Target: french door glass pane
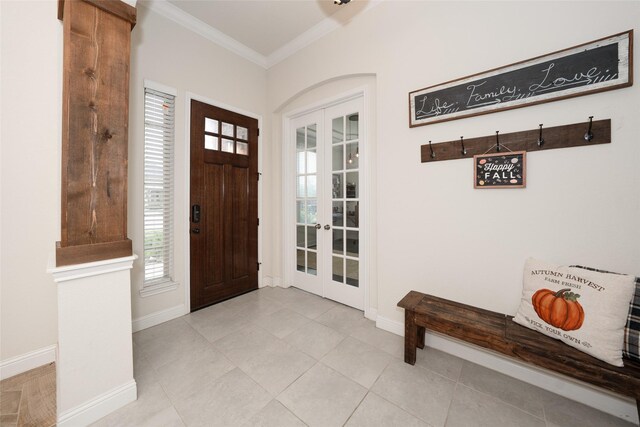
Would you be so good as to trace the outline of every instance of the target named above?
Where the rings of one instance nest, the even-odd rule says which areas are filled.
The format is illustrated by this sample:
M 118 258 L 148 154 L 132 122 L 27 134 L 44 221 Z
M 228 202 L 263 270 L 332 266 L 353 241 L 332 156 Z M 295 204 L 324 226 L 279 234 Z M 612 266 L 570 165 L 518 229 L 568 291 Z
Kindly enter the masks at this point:
M 344 159 L 343 153 L 344 149 L 345 148 L 341 145 L 337 145 L 332 147 L 332 170 L 335 171 L 341 170 L 343 169 Z
M 317 144 L 317 128 L 316 123 L 308 126 L 301 127 L 296 129 L 296 216 L 297 224 L 296 228 L 297 246 L 296 254 L 298 271 L 317 276 L 318 262 L 317 245 L 318 231 L 315 227 L 317 220 Z
M 340 282 L 344 282 L 344 262 L 342 257 L 334 256 L 332 258 L 332 277 L 334 281 Z
M 317 140 L 316 133 L 316 125 L 314 124 L 307 127 L 307 148 L 315 148 L 316 146 L 316 138 Z
M 357 169 L 359 165 L 359 156 L 358 143 L 356 142 L 346 144 L 346 154 L 347 158 L 346 169 Z
M 297 200 L 296 203 L 296 219 L 297 223 L 305 223 L 306 221 L 306 216 L 305 201 L 303 200 Z
M 351 286 L 358 287 L 359 285 L 359 263 L 357 260 L 347 259 L 346 262 L 346 283 Z
M 317 253 L 312 251 L 308 251 L 308 260 L 307 273 L 314 275 L 317 275 Z
M 305 251 L 303 250 L 299 250 L 299 249 L 295 252 L 297 252 L 297 270 L 303 272 L 305 271 L 306 264 L 305 261 Z
M 359 286 L 359 189 L 359 113 L 354 113 L 332 119 L 332 200 L 331 204 L 333 217 L 332 248 L 332 277 L 334 281 L 357 287 Z
M 344 222 L 344 202 L 342 201 L 333 201 L 332 224 L 334 227 L 339 226 L 343 226 Z
M 332 125 L 332 140 L 333 144 L 339 143 L 344 141 L 344 117 L 333 118 Z

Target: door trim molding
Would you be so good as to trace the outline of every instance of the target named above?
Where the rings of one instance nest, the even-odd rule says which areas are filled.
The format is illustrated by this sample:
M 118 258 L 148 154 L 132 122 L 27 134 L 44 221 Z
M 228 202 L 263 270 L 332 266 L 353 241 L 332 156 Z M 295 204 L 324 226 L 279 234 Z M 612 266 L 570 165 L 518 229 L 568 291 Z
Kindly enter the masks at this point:
M 184 190 L 184 199 L 181 203 L 186 215 L 181 224 L 184 227 L 181 232 L 185 239 L 184 262 L 185 269 L 184 274 L 184 305 L 185 309 L 184 313 L 187 314 L 191 312 L 190 263 L 190 236 L 189 232 L 190 228 L 189 216 L 190 208 L 190 179 L 191 167 L 190 144 L 191 120 L 191 101 L 194 100 L 249 117 L 258 120 L 258 126 L 260 130 L 258 137 L 258 173 L 264 176 L 262 172 L 263 164 L 263 149 L 262 144 L 264 132 L 263 125 L 263 116 L 253 112 L 249 111 L 188 91 L 185 91 L 185 118 L 184 153 L 185 157 Z M 263 218 L 263 184 L 264 180 L 263 178 L 258 181 L 258 218 Z M 263 253 L 263 226 L 258 226 L 258 261 L 261 262 Z M 258 287 L 261 287 L 263 280 L 263 269 L 258 270 Z
M 362 186 L 363 197 L 361 202 L 367 214 L 367 220 L 364 225 L 363 230 L 367 236 L 366 243 L 362 249 L 364 253 L 362 270 L 363 276 L 361 281 L 364 285 L 364 315 L 368 318 L 374 317 L 377 309 L 372 306 L 370 297 L 372 280 L 375 276 L 374 266 L 371 259 L 373 252 L 373 227 L 372 195 L 373 191 L 372 171 L 374 164 L 371 147 L 371 140 L 369 130 L 372 120 L 369 104 L 370 100 L 369 86 L 360 86 L 353 89 L 319 101 L 306 106 L 288 111 L 282 112 L 282 149 L 281 153 L 282 171 L 282 263 L 283 267 L 282 287 L 292 286 L 295 267 L 292 258 L 287 255 L 291 250 L 290 243 L 294 237 L 293 230 L 289 230 L 288 225 L 294 221 L 294 212 L 290 208 L 295 192 L 293 163 L 291 151 L 293 144 L 289 130 L 291 122 L 298 117 L 331 107 L 361 97 L 363 98 L 363 110 L 364 118 L 363 129 L 366 153 Z

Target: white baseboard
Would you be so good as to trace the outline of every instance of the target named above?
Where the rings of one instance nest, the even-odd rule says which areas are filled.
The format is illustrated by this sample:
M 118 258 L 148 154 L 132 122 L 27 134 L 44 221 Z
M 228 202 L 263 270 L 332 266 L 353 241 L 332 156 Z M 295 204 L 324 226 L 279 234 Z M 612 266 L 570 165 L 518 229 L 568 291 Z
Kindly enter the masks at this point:
M 369 309 L 365 309 L 365 316 L 366 318 L 375 322 L 376 322 L 378 317 L 377 310 L 378 309 L 372 308 L 367 308 Z
M 0 380 L 6 379 L 27 371 L 55 361 L 56 359 L 56 345 L 51 345 L 34 351 L 15 357 L 0 362 Z
M 132 332 L 137 332 L 160 324 L 187 314 L 185 304 L 180 304 L 180 305 L 154 313 L 132 320 Z
M 586 405 L 633 423 L 639 423 L 636 402 L 599 390 L 584 383 L 579 383 L 552 373 L 538 369 L 511 359 L 445 336 L 427 333 L 425 341 L 426 346 L 437 349 L 531 384 L 554 393 L 559 394 Z M 404 324 L 378 315 L 376 325 L 379 328 L 404 337 Z
M 58 415 L 57 424 L 58 427 L 70 427 L 85 426 L 89 425 L 133 401 L 137 400 L 137 385 L 134 379 L 77 407 Z

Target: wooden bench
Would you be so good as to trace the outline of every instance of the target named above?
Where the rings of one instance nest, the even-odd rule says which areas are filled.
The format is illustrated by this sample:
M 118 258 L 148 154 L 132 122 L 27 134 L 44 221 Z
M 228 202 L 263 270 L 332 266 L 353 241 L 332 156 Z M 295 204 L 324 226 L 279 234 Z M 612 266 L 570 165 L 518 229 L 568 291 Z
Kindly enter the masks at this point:
M 424 349 L 425 328 L 502 354 L 632 398 L 636 400 L 638 413 L 640 417 L 640 363 L 624 358 L 624 368 L 616 367 L 599 360 L 561 342 L 515 323 L 510 316 L 423 294 L 412 290 L 397 305 L 405 309 L 405 362 L 414 365 L 416 360 L 416 348 Z

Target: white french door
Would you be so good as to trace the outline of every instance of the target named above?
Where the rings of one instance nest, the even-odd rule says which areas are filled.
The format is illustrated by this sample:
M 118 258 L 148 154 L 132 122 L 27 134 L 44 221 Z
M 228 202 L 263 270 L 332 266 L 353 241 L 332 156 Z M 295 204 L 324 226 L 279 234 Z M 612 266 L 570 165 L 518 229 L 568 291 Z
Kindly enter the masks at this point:
M 349 101 L 291 119 L 289 133 L 291 150 L 295 150 L 295 201 L 291 198 L 295 221 L 289 224 L 295 231 L 295 251 L 287 251 L 294 259 L 293 285 L 307 291 L 362 310 L 364 306 L 364 289 L 360 279 L 364 261 L 360 249 L 364 237 L 361 232 L 362 215 L 361 206 L 362 151 L 363 145 L 363 97 Z

